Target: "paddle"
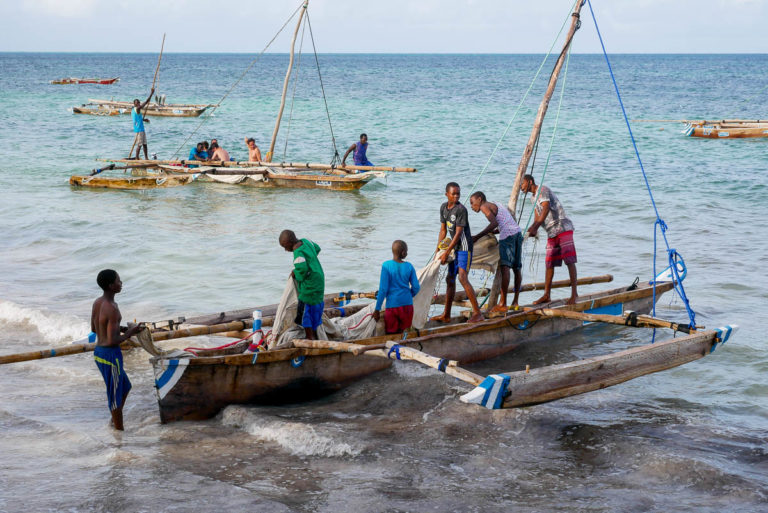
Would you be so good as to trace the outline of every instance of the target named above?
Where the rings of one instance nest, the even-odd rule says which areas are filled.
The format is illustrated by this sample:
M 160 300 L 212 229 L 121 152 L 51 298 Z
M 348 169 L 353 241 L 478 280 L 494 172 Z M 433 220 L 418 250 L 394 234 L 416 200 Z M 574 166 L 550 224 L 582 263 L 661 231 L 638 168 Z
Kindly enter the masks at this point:
M 153 90 L 155 89 L 156 81 L 163 53 L 166 34 L 164 32 L 163 36 L 160 53 L 158 59 L 158 61 L 154 75 L 151 89 Z M 132 146 L 129 152 L 129 159 L 131 156 L 134 148 L 136 144 L 136 139 L 135 136 L 133 141 Z M 148 102 L 145 108 L 143 113 L 138 113 L 143 117 L 145 116 L 148 109 Z

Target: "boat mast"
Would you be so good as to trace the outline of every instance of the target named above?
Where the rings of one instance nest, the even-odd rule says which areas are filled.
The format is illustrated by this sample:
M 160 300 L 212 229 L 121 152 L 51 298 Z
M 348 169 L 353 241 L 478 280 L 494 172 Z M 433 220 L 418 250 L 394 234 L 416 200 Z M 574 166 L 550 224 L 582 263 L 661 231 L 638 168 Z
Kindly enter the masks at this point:
M 271 140 L 269 149 L 265 157 L 265 162 L 271 162 L 276 141 L 286 100 L 286 96 L 294 60 L 294 48 L 298 32 L 308 5 L 309 0 L 305 0 L 299 15 L 298 21 L 291 41 L 289 62 L 284 81 L 280 106 Z
M 550 100 L 552 96 L 563 64 L 573 37 L 580 24 L 579 17 L 581 8 L 585 2 L 578 0 L 572 15 L 572 22 L 562 51 L 555 65 L 552 73 L 543 99 L 538 109 L 533 128 L 523 154 L 519 165 L 508 204 L 508 208 L 515 217 L 519 193 L 521 186 L 522 178 L 525 174 L 537 140 L 540 134 L 542 124 L 547 111 Z

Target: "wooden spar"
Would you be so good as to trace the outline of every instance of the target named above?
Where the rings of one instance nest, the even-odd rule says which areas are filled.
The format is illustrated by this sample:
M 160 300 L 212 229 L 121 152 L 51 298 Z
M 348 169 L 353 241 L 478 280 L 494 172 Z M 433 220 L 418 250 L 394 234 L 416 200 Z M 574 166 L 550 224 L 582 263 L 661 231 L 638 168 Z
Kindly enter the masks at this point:
M 593 314 L 563 310 L 558 310 L 546 308 L 537 309 L 535 308 L 526 308 L 525 311 L 538 314 L 549 317 L 561 317 L 570 319 L 581 320 L 585 322 L 599 322 L 631 327 L 666 328 L 686 333 L 696 332 L 696 329 L 691 329 L 689 326 L 644 315 L 636 315 L 634 316 L 627 312 L 622 316 L 598 314 Z
M 85 344 L 72 344 L 49 349 L 26 352 L 0 356 L 0 365 L 4 364 L 15 363 L 32 360 L 43 359 L 95 351 L 96 343 L 87 343 Z M 137 346 L 131 341 L 126 341 L 121 344 L 121 348 L 126 349 Z
M 277 137 L 286 100 L 286 96 L 294 60 L 294 51 L 297 35 L 307 8 L 309 0 L 305 0 L 299 15 L 298 21 L 292 37 L 290 48 L 289 62 L 284 81 L 281 98 L 281 101 L 277 117 L 268 152 L 266 154 L 266 161 L 271 162 Z
M 675 119 L 635 119 L 630 122 L 657 123 L 683 123 L 706 124 L 714 124 L 718 123 L 722 124 L 737 123 L 768 123 L 768 120 L 757 120 L 735 119 L 705 120 Z
M 401 345 L 394 341 L 390 341 L 385 343 L 388 351 L 376 350 L 370 351 L 366 353 L 367 355 L 389 357 L 389 352 L 395 346 L 397 346 L 395 354 L 399 353 L 398 359 L 406 359 L 416 361 L 430 367 L 441 371 L 456 378 L 476 386 L 482 382 L 484 377 L 457 366 L 458 362 L 454 360 L 448 360 L 436 357 L 410 347 Z
M 166 34 L 164 32 L 163 36 L 160 53 L 158 59 L 158 61 L 154 75 L 151 89 L 154 90 L 159 69 L 163 53 Z M 136 139 L 135 136 L 133 141 L 131 149 L 129 152 L 129 157 L 131 156 L 136 143 Z M 139 113 L 143 118 L 146 114 L 149 104 L 145 108 L 143 113 Z M 138 152 L 137 155 L 138 158 Z
M 315 349 L 328 349 L 343 352 L 348 352 L 357 355 L 370 351 L 378 349 L 383 349 L 387 346 L 384 344 L 373 344 L 365 345 L 352 343 L 321 340 L 296 339 L 292 341 L 293 347 Z
M 280 163 L 265 161 L 206 161 L 202 164 L 218 167 L 265 167 L 298 169 L 315 170 L 347 170 L 370 171 L 395 172 L 403 172 L 412 173 L 417 172 L 417 168 L 407 167 L 379 166 L 345 165 L 341 166 L 319 163 L 297 162 L 280 162 Z M 202 161 L 182 160 L 144 160 L 122 159 L 97 159 L 97 161 L 107 162 L 122 163 L 129 165 L 129 167 L 147 165 L 178 165 L 182 166 L 187 164 L 200 165 Z
M 669 369 L 701 358 L 709 354 L 718 334 L 713 331 L 703 331 L 681 337 L 638 347 L 602 356 L 525 371 L 506 373 L 511 377 L 508 389 L 511 394 L 504 400 L 503 407 L 508 408 L 539 404 L 612 386 L 644 375 Z
M 555 65 L 552 73 L 543 99 L 539 107 L 531 134 L 527 143 L 519 165 L 508 204 L 508 208 L 515 217 L 519 193 L 523 177 L 526 173 L 536 142 L 539 136 L 545 115 L 567 53 L 573 37 L 578 28 L 579 22 L 580 11 L 583 4 L 582 0 L 576 0 L 576 5 L 572 17 L 571 25 L 562 51 Z
M 610 282 L 614 279 L 611 274 L 586 277 L 576 279 L 578 286 L 594 284 Z M 365 298 L 372 299 L 376 299 L 376 292 L 358 292 L 346 297 L 333 297 L 332 301 L 337 302 Z M 544 288 L 544 282 L 537 282 L 521 285 L 520 291 L 524 292 L 536 290 L 540 290 Z M 563 288 L 572 286 L 570 280 L 566 279 L 552 282 L 552 288 Z M 466 299 L 466 294 L 462 292 L 456 292 L 454 300 L 459 301 Z M 475 289 L 475 294 L 481 296 L 488 293 L 488 289 Z M 445 300 L 445 294 L 440 294 L 435 297 L 435 302 L 438 303 Z M 514 293 L 514 284 L 508 289 L 508 293 Z

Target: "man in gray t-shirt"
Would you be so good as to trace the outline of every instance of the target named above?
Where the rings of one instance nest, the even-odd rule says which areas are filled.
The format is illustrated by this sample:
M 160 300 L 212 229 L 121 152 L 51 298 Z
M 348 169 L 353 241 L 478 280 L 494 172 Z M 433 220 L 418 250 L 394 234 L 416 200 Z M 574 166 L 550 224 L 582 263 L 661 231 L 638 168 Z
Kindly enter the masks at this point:
M 572 293 L 566 304 L 574 304 L 578 298 L 577 291 L 577 272 L 576 268 L 577 256 L 573 239 L 573 224 L 566 215 L 563 207 L 555 194 L 547 186 L 537 186 L 532 175 L 524 175 L 521 190 L 525 193 L 531 193 L 535 203 L 535 212 L 534 221 L 528 229 L 528 235 L 534 237 L 540 226 L 544 226 L 548 236 L 546 256 L 545 292 L 534 304 L 549 303 L 552 280 L 554 275 L 554 268 L 561 266 L 563 261 L 568 268 Z

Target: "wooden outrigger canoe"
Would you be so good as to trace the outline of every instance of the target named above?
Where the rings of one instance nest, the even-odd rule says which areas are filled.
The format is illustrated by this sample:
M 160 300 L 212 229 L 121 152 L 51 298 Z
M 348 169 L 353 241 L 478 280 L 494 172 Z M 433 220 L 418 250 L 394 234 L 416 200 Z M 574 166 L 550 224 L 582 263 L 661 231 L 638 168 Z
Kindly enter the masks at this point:
M 80 78 L 68 77 L 70 78 L 65 78 L 53 80 L 49 83 L 54 84 L 91 84 L 106 85 L 113 84 L 120 80 L 119 77 L 109 78 Z
M 213 106 L 209 104 L 163 104 L 154 102 L 148 104 L 144 112 L 145 115 L 160 117 L 198 117 L 204 113 L 207 109 Z M 88 99 L 88 103 L 72 109 L 74 114 L 84 114 L 102 116 L 108 116 L 125 115 L 130 114 L 133 107 L 131 102 L 92 99 Z
M 686 136 L 717 139 L 732 138 L 745 138 L 768 137 L 768 120 L 726 120 L 712 121 L 703 120 L 699 121 L 686 121 L 686 126 L 683 132 Z
M 229 404 L 279 404 L 311 399 L 336 391 L 353 382 L 391 365 L 391 360 L 363 354 L 357 355 L 341 350 L 296 347 L 249 354 L 223 354 L 217 351 L 199 351 L 196 358 L 168 358 L 154 357 L 150 360 L 154 370 L 161 422 L 210 418 Z M 388 335 L 356 340 L 351 345 L 379 349 L 387 342 L 395 342 L 424 351 L 438 357 L 466 363 L 490 359 L 513 350 L 522 344 L 538 343 L 547 338 L 567 333 L 583 326 L 584 321 L 565 318 L 545 318 L 533 312 L 520 312 L 474 324 L 456 323 L 445 326 L 432 326 L 419 332 L 411 331 L 403 341 L 401 335 Z M 620 288 L 583 296 L 575 305 L 566 306 L 562 300 L 549 303 L 549 308 L 596 313 L 607 311 L 618 314 L 626 311 L 649 312 L 653 301 L 653 288 L 646 284 L 631 290 Z M 657 284 L 656 299 L 672 288 L 672 283 Z
M 107 176 L 77 175 L 71 176 L 69 181 L 70 185 L 78 187 L 95 188 L 121 189 L 126 190 L 140 190 L 175 187 L 190 184 L 197 178 L 197 175 L 191 174 L 176 175 L 170 174 L 153 174 L 146 176 Z

